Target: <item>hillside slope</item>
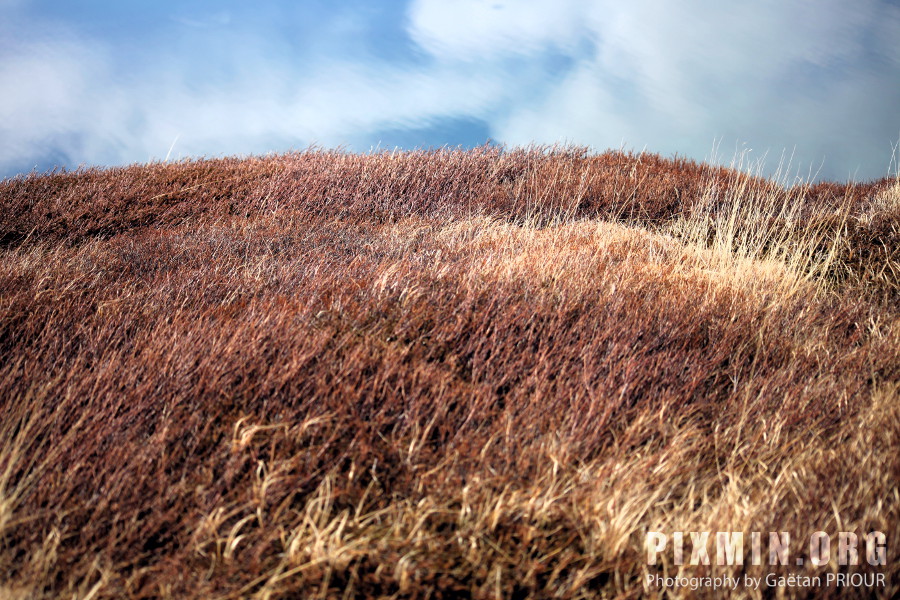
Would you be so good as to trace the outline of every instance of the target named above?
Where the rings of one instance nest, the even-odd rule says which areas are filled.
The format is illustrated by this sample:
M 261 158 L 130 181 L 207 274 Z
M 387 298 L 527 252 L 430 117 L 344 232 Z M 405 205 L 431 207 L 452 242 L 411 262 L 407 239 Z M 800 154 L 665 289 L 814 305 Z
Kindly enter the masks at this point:
M 885 566 L 860 565 L 850 571 L 886 573 L 888 585 L 880 588 L 784 588 L 787 597 L 888 597 L 900 591 L 900 490 L 900 181 L 786 187 L 733 170 L 645 154 L 538 148 L 506 151 L 482 149 L 364 155 L 314 151 L 262 158 L 205 160 L 27 176 L 0 182 L 0 596 L 16 598 L 402 597 L 565 598 L 658 596 L 646 574 L 678 572 L 678 566 L 647 564 L 643 538 L 648 531 L 790 531 L 797 557 L 814 531 L 886 532 L 890 554 Z M 840 567 L 715 566 L 684 567 L 687 574 L 825 573 Z M 704 588 L 672 595 L 714 596 Z

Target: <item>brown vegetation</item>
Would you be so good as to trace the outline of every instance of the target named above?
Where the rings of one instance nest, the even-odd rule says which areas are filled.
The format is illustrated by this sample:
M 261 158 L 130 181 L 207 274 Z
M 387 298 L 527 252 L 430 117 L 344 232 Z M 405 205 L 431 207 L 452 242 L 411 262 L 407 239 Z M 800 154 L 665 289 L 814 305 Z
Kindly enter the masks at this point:
M 737 171 L 652 155 L 541 149 L 485 149 L 360 155 L 315 151 L 262 158 L 206 160 L 19 177 L 0 183 L 0 596 L 12 598 L 354 597 L 515 598 L 657 597 L 663 592 L 644 583 L 647 573 L 678 573 L 678 566 L 646 564 L 646 531 L 788 531 L 799 541 L 817 530 L 887 533 L 888 565 L 850 569 L 886 573 L 885 589 L 783 589 L 787 596 L 891 596 L 900 590 L 897 544 L 900 516 L 900 181 L 786 186 Z M 769 566 L 687 567 L 686 574 L 766 573 Z M 845 571 L 834 563 L 821 567 L 778 567 L 785 573 Z M 776 590 L 741 590 L 737 595 L 766 598 Z M 713 595 L 702 590 L 668 590 L 674 595 Z

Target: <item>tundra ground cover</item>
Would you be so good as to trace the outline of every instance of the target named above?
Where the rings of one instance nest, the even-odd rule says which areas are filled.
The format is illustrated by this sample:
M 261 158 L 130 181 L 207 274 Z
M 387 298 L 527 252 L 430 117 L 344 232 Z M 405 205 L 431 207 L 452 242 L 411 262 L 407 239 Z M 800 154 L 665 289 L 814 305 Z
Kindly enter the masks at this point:
M 646 531 L 788 531 L 798 540 L 815 531 L 885 531 L 890 545 L 885 589 L 784 589 L 787 597 L 895 595 L 900 584 L 896 551 L 900 503 L 900 181 L 789 186 L 735 170 L 644 154 L 591 154 L 578 148 L 485 149 L 357 155 L 317 150 L 262 158 L 204 160 L 18 177 L 0 185 L 0 596 L 24 598 L 189 597 L 654 597 L 663 592 L 646 584 L 647 573 L 679 573 L 671 562 L 648 566 L 644 546 Z M 765 573 L 769 566 L 690 566 L 691 574 Z M 784 573 L 829 572 L 830 565 L 814 570 L 779 566 Z M 774 593 L 741 589 L 750 598 Z M 671 594 L 714 595 L 702 589 Z

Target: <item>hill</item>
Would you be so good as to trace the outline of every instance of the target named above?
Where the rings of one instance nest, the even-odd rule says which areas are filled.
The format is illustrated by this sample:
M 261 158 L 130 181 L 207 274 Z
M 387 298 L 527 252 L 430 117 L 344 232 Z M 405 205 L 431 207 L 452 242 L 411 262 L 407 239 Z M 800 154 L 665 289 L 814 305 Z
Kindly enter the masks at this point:
M 897 549 L 900 517 L 900 181 L 788 186 L 736 170 L 653 155 L 563 148 L 485 149 L 359 154 L 315 150 L 260 158 L 203 160 L 23 176 L 0 182 L 0 596 L 12 598 L 413 597 L 447 598 L 656 597 L 662 592 L 647 576 L 884 573 L 885 587 L 782 587 L 787 597 L 889 597 L 900 589 Z M 671 548 L 650 566 L 644 537 L 651 532 L 712 532 L 730 532 L 790 532 L 790 565 L 674 566 Z M 886 565 L 796 567 L 816 530 L 828 532 L 886 533 Z M 714 597 L 720 590 L 669 588 L 672 595 Z M 775 593 L 739 588 L 735 597 Z

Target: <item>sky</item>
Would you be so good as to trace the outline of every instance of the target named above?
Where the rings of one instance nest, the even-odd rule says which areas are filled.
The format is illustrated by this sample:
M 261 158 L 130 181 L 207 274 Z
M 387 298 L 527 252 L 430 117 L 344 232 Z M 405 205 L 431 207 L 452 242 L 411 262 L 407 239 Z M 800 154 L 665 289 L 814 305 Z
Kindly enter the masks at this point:
M 892 152 L 900 137 L 900 0 L 688 0 L 678 3 L 665 0 L 406 0 L 194 1 L 0 0 L 0 177 L 58 166 L 115 165 L 208 156 L 264 154 L 317 146 L 359 152 L 451 146 L 560 144 L 654 152 L 728 164 L 737 158 L 774 173 L 807 179 L 870 180 L 892 174 Z

